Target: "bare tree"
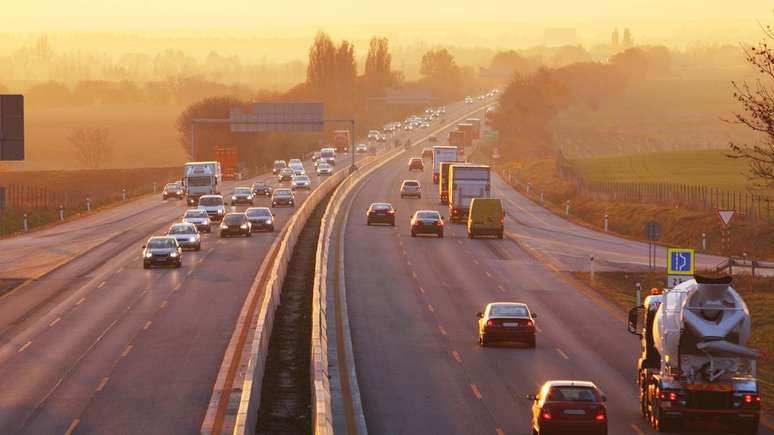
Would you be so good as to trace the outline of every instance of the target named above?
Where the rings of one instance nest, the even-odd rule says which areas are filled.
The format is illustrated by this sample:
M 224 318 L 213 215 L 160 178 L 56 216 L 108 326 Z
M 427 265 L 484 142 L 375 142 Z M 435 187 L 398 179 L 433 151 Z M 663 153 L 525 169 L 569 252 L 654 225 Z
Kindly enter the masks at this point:
M 97 128 L 80 128 L 70 136 L 69 140 L 75 149 L 79 159 L 83 165 L 90 169 L 98 169 L 105 161 L 111 151 L 107 129 Z
M 748 62 L 763 76 L 752 84 L 745 82 L 740 83 L 732 82 L 734 90 L 734 97 L 741 105 L 743 110 L 734 114 L 734 123 L 741 124 L 763 135 L 762 140 L 755 144 L 730 144 L 731 153 L 727 157 L 746 160 L 749 164 L 748 177 L 759 187 L 774 186 L 774 50 L 769 45 L 774 39 L 774 30 L 769 26 L 763 27 L 764 39 L 756 45 L 745 50 Z

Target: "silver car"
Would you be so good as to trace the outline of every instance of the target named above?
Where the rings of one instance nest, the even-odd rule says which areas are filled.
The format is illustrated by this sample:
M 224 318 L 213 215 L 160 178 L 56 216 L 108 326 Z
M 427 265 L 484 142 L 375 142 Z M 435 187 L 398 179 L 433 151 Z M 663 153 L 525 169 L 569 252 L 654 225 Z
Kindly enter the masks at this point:
M 305 175 L 295 175 L 291 183 L 291 190 L 297 190 L 301 189 L 310 190 L 311 188 L 311 183 L 309 177 Z
M 225 213 L 225 203 L 223 197 L 220 195 L 205 195 L 199 198 L 198 208 L 206 211 L 212 220 L 218 222 L 222 220 Z
M 201 232 L 211 233 L 211 222 L 209 216 L 207 212 L 203 210 L 191 209 L 192 210 L 187 210 L 183 217 L 182 222 L 185 223 L 189 223 L 195 225 L 197 229 Z
M 421 198 L 421 191 L 422 191 L 420 182 L 416 180 L 404 180 L 401 185 L 400 190 L 400 194 L 401 198 L 408 197 L 412 197 Z
M 318 166 L 316 171 L 318 176 L 319 175 L 331 175 L 332 173 L 332 167 L 327 163 L 321 162 Z
M 181 248 L 186 249 L 192 249 L 197 251 L 201 250 L 201 238 L 199 232 L 194 224 L 188 223 L 174 223 L 167 232 L 167 235 L 176 239 Z

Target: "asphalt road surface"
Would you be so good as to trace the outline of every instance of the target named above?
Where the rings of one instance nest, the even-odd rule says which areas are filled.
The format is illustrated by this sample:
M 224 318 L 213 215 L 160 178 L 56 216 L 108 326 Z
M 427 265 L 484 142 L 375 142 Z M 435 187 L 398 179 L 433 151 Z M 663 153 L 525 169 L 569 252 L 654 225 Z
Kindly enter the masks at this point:
M 548 379 L 578 379 L 595 381 L 608 396 L 609 434 L 652 433 L 640 414 L 634 366 L 640 352 L 638 339 L 626 331 L 622 313 L 600 304 L 595 296 L 567 281 L 553 269 L 527 253 L 514 240 L 466 239 L 464 226 L 446 223 L 444 238 L 409 236 L 409 217 L 416 209 L 436 209 L 448 218 L 448 208 L 441 206 L 427 166 L 423 173 L 409 172 L 406 164 L 407 154 L 375 172 L 356 195 L 346 229 L 344 250 L 348 306 L 356 368 L 367 426 L 370 434 L 406 434 L 429 433 L 458 434 L 528 434 L 530 403 L 523 396 L 536 393 L 538 386 Z M 476 313 L 493 301 L 525 301 L 538 316 L 537 347 L 479 347 L 476 332 Z M 397 227 L 365 225 L 365 210 L 371 202 L 389 201 L 397 210 Z M 398 191 L 402 179 L 417 178 L 425 185 L 422 199 L 401 199 Z M 543 237 L 551 231 L 568 231 L 565 223 L 551 219 L 552 230 L 538 229 Z M 507 200 L 510 218 L 505 229 L 513 231 L 514 204 Z M 692 433 L 705 433 L 719 428 L 698 427 Z M 495 195 L 502 193 L 503 183 L 496 183 Z M 556 233 L 554 240 L 566 238 Z M 762 428 L 760 433 L 773 433 Z

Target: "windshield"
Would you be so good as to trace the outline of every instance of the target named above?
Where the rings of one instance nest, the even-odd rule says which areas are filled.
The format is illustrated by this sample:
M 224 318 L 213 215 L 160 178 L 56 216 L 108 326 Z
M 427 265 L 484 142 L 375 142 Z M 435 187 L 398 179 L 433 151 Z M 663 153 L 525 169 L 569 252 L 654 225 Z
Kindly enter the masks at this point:
M 246 212 L 247 215 L 251 217 L 268 217 L 272 216 L 270 211 L 267 209 L 248 209 Z
M 275 162 L 274 165 L 275 168 L 284 168 L 288 165 L 283 161 L 277 161 L 279 162 Z
M 492 305 L 490 312 L 490 316 L 513 317 L 528 317 L 528 312 L 525 306 L 519 305 Z
M 327 150 L 325 151 L 321 151 L 320 156 L 326 158 L 335 157 L 335 152 L 332 150 Z
M 274 196 L 279 197 L 287 197 L 291 196 L 291 192 L 288 190 L 278 190 L 274 192 Z
M 248 188 L 236 188 L 235 191 L 236 194 L 247 195 L 251 194 L 251 190 Z
M 208 186 L 212 184 L 212 177 L 208 176 L 191 176 L 193 177 L 188 177 L 187 180 L 189 186 Z
M 412 187 L 416 187 L 420 184 L 418 182 L 412 181 L 406 181 L 405 183 L 404 181 L 404 186 Z
M 191 211 L 187 211 L 184 216 L 184 218 L 208 218 L 208 214 L 204 211 L 192 210 Z
M 194 228 L 190 225 L 175 225 L 170 228 L 168 234 L 187 234 L 194 233 L 196 232 Z
M 241 214 L 231 214 L 224 217 L 224 222 L 227 224 L 239 224 L 244 223 L 245 219 L 245 216 Z
M 224 202 L 222 197 L 204 197 L 199 199 L 199 205 L 206 206 L 217 206 L 224 205 Z
M 147 246 L 151 249 L 169 249 L 177 247 L 174 239 L 169 239 L 163 238 L 165 239 L 153 239 L 149 241 Z
M 373 204 L 372 207 L 373 210 L 388 210 L 392 208 L 390 204 L 378 203 L 380 204 Z
M 305 176 L 298 176 L 294 178 L 296 179 L 294 180 L 298 181 L 305 182 L 309 181 L 309 178 Z

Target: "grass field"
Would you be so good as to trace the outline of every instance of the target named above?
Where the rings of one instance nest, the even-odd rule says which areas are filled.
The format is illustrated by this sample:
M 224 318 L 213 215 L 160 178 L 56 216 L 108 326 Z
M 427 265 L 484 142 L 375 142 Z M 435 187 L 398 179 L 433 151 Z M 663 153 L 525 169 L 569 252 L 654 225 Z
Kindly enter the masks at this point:
M 656 182 L 667 183 L 700 185 L 732 191 L 747 192 L 752 183 L 744 175 L 747 168 L 746 162 L 725 157 L 725 150 L 691 150 L 689 151 L 677 151 L 618 156 L 574 159 L 569 162 L 578 174 L 588 181 L 612 181 L 628 183 L 652 183 Z M 770 189 L 769 194 L 774 195 Z

